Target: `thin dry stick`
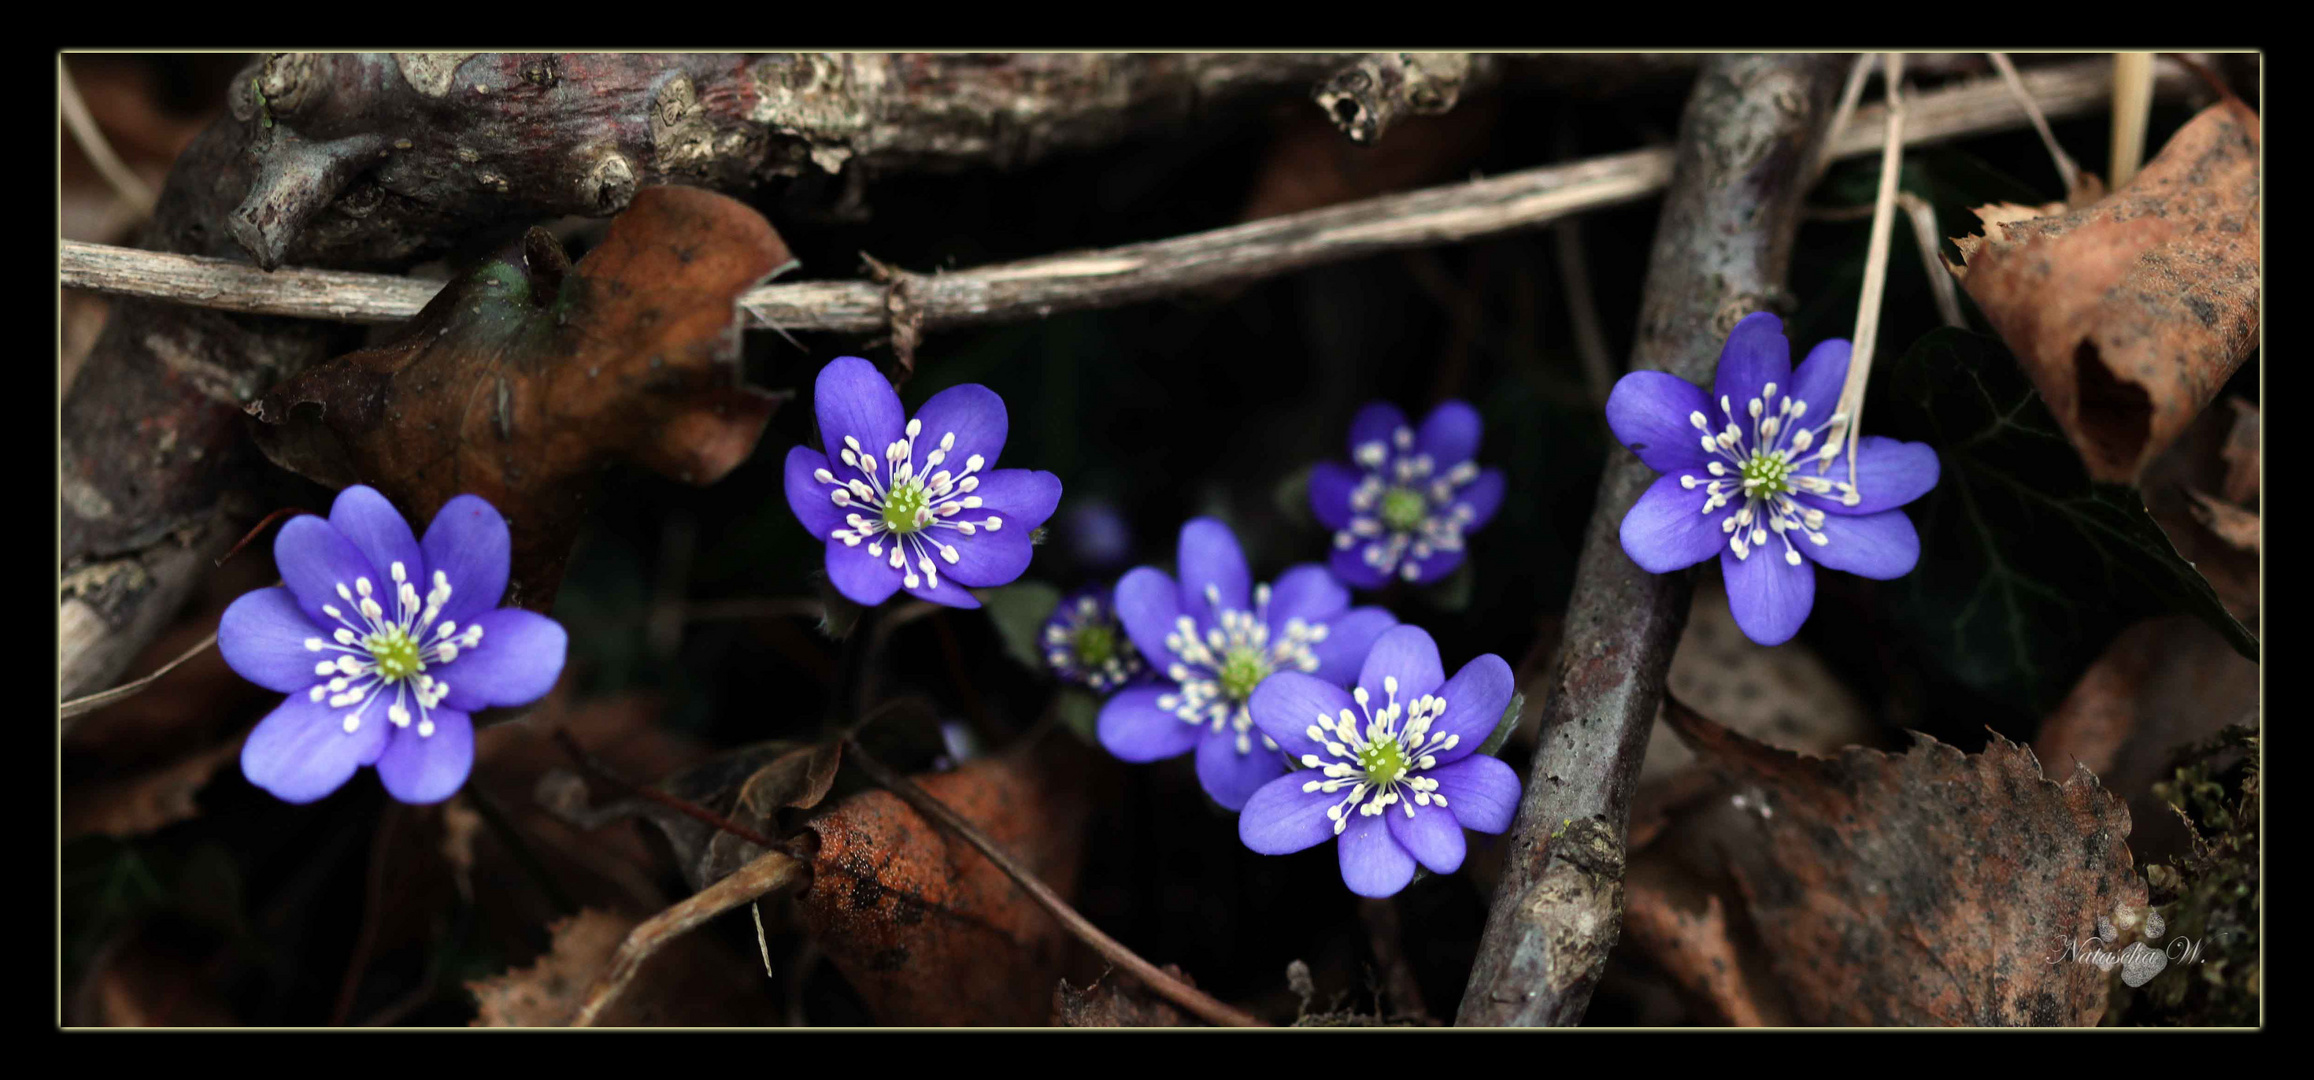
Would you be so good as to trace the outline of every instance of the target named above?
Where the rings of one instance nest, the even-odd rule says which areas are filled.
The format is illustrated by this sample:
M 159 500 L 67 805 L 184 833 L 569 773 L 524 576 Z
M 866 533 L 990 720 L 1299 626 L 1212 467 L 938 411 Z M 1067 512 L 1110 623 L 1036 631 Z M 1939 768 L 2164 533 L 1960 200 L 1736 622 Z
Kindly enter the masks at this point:
M 1482 181 L 1380 197 L 1157 242 L 1049 257 L 910 279 L 926 330 L 1046 316 L 1061 311 L 1123 304 L 1211 286 L 1244 282 L 1384 250 L 1457 242 L 1548 223 L 1569 215 L 1658 194 L 1667 183 L 1672 151 L 1656 148 L 1512 173 Z M 396 276 L 321 270 L 281 270 L 268 274 L 246 263 L 65 241 L 60 250 L 60 283 L 65 287 L 167 300 L 223 310 L 362 323 L 389 323 L 412 317 L 439 289 L 441 284 Z M 888 331 L 890 286 L 867 281 L 828 281 L 762 286 L 741 300 L 750 327 L 861 333 Z M 2030 120 L 1995 77 L 1942 88 L 1911 103 L 1907 139 L 1923 143 L 2015 128 Z M 2075 116 L 2103 107 L 2110 97 L 2111 67 L 2102 60 L 2026 72 L 2023 81 L 2049 116 Z M 1827 143 L 1832 160 L 1879 151 L 1882 117 L 1867 105 Z M 2164 92 L 2181 92 L 2190 77 L 2180 65 L 2160 66 Z
M 1852 65 L 1829 128 L 1834 133 L 1844 132 L 1853 118 L 1870 75 L 1878 63 L 1878 54 L 1865 53 L 1858 55 Z M 1820 177 L 1837 155 L 1833 142 L 1827 139 L 1820 153 L 1813 174 Z
M 2113 61 L 2112 128 L 2110 168 L 2111 188 L 2118 190 L 2128 184 L 2143 162 L 2145 141 L 2154 91 L 2154 54 L 2147 52 L 2115 53 Z
M 1942 320 L 1947 326 L 1965 328 L 1966 323 L 1958 301 L 1957 288 L 1949 270 L 1944 266 L 1940 256 L 1941 236 L 1933 207 L 1924 199 L 1908 191 L 1898 191 L 1898 203 L 1908 216 L 1914 232 L 1916 245 Z
M 64 121 L 76 142 L 114 191 L 138 212 L 140 218 L 150 217 L 156 203 L 156 196 L 152 189 L 121 160 L 109 145 L 80 95 L 61 57 L 58 66 L 59 99 Z
M 61 729 L 69 731 L 78 717 L 102 707 L 135 695 L 186 662 L 191 660 L 216 644 L 216 634 L 212 633 L 200 642 L 151 673 L 117 687 L 64 702 L 59 709 Z
M 2019 105 L 2025 110 L 2046 147 L 2059 174 L 2068 198 L 2079 190 L 2080 180 L 2078 166 L 2058 143 L 2044 114 L 2005 53 L 1993 52 L 1987 54 Z
M 803 883 L 809 878 L 807 864 L 782 851 L 774 850 L 765 853 L 691 897 L 676 904 L 638 925 L 621 944 L 608 966 L 593 984 L 571 1022 L 572 1027 L 592 1027 L 605 1009 L 616 1000 L 646 961 L 669 943 L 719 915 L 778 890 Z
M 1162 971 L 1098 929 L 970 823 L 938 799 L 872 757 L 856 741 L 846 739 L 847 758 L 876 782 L 917 810 L 953 830 L 1010 877 L 1064 927 L 1114 965 L 1127 971 L 1162 996 L 1217 1026 L 1266 1027 L 1263 1022 L 1184 983 Z
M 1855 449 L 1859 440 L 1863 395 L 1872 361 L 1884 288 L 1902 156 L 1905 110 L 1902 92 L 1903 53 L 1889 53 L 1883 68 L 1886 91 L 1886 125 L 1879 183 L 1850 362 L 1835 418 L 1841 421 L 1834 434 L 1845 438 L 1851 487 L 1856 481 Z

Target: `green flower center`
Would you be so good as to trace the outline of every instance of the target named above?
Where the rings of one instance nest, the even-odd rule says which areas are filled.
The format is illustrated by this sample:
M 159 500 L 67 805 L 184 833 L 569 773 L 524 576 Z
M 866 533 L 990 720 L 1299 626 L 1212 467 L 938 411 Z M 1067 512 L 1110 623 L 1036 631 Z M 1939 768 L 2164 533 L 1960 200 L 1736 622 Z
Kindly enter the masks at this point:
M 1740 468 L 1740 475 L 1745 491 L 1749 494 L 1760 496 L 1787 494 L 1794 490 L 1789 478 L 1795 469 L 1794 464 L 1781 453 L 1769 454 L 1757 454 L 1745 461 Z
M 1249 647 L 1238 647 L 1228 652 L 1218 673 L 1222 691 L 1229 700 L 1242 702 L 1247 699 L 1258 684 L 1272 672 L 1272 664 L 1264 651 Z
M 1419 528 L 1427 518 L 1428 505 L 1423 493 L 1404 487 L 1393 487 L 1384 494 L 1381 501 L 1380 516 L 1386 525 L 1395 532 L 1410 532 Z
M 1388 784 L 1403 777 L 1407 770 L 1407 758 L 1397 738 L 1386 738 L 1371 742 L 1357 752 L 1357 763 L 1372 783 L 1379 786 Z
M 1100 668 L 1117 655 L 1117 643 L 1115 631 L 1109 626 L 1099 623 L 1089 623 L 1078 628 L 1075 633 L 1073 646 L 1079 666 L 1089 670 Z
M 390 684 L 412 675 L 423 669 L 418 642 L 399 625 L 388 625 L 383 631 L 370 635 L 364 642 L 381 679 Z
M 929 497 L 920 482 L 911 479 L 898 483 L 889 494 L 881 513 L 884 524 L 891 533 L 906 535 L 919 531 L 923 526 L 919 524 L 919 516 L 929 505 Z

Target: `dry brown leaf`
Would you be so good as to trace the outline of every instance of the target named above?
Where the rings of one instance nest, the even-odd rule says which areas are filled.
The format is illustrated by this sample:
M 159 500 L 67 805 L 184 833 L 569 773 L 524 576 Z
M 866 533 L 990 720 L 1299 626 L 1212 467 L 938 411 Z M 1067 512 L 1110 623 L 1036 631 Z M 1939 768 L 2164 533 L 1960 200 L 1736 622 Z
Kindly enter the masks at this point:
M 1764 996 L 1753 988 L 1721 897 L 1700 887 L 1663 861 L 1636 859 L 1626 880 L 1622 943 L 1657 966 L 1706 1021 L 1717 1025 L 1756 1027 L 1777 1023 L 1757 999 Z
M 138 836 L 198 815 L 197 797 L 226 763 L 236 762 L 247 732 L 238 737 L 157 768 L 124 777 L 76 785 L 67 789 L 63 798 L 61 832 L 64 840 L 90 834 L 124 837 Z
M 637 920 L 589 908 L 552 925 L 553 945 L 534 964 L 466 984 L 479 1003 L 480 1011 L 472 1026 L 489 1027 L 548 1027 L 566 1024 L 593 980 L 634 926 Z
M 1698 581 L 1689 617 L 1666 679 L 1671 693 L 1732 729 L 1776 747 L 1818 755 L 1873 740 L 1874 728 L 1861 702 L 1812 651 L 1797 642 L 1774 647 L 1756 645 L 1736 627 L 1723 586 L 1715 580 Z M 1669 730 L 1660 710 L 1641 765 L 1638 793 L 1634 796 L 1629 847 L 1642 848 L 1669 822 L 1669 815 L 1720 788 L 1716 780 L 1698 766 L 1696 755 Z
M 2236 399 L 2229 409 L 2206 409 L 2173 444 L 2154 458 L 2141 476 L 2140 489 L 2147 509 L 2176 549 L 2210 584 L 2229 611 L 2250 628 L 2258 626 L 2261 563 L 2257 539 L 2257 409 Z M 2206 493 L 2215 491 L 2241 492 L 2245 497 L 2232 504 L 2211 502 Z
M 881 1022 L 941 1026 L 1040 1024 L 1051 1017 L 1052 990 L 1063 971 L 1074 940 L 1010 878 L 964 841 L 879 788 L 843 799 L 811 822 L 820 840 L 813 884 L 797 900 L 807 928 Z M 1083 782 L 1086 750 L 1073 738 L 1049 735 L 995 756 L 974 759 L 949 772 L 914 777 L 919 786 L 975 825 L 1064 899 L 1073 895 L 1081 861 L 1087 803 Z
M 80 988 L 77 1023 L 113 1027 L 237 1027 L 240 1022 L 223 1003 L 225 997 L 197 961 L 176 951 L 148 930 L 131 930 L 109 945 L 84 977 L 92 981 Z
M 2147 885 L 2131 868 L 2129 812 L 2088 773 L 2079 771 L 2062 784 L 2044 780 L 2032 753 L 1995 735 L 1983 754 L 1968 755 L 1923 736 L 1903 755 L 1853 748 L 1831 759 L 1808 758 L 1756 743 L 1676 704 L 1668 714 L 1675 729 L 1734 787 L 1753 823 L 1754 845 L 1727 854 L 1798 1023 L 1846 1025 L 2089 1025 L 2101 1017 L 2109 987 L 2104 970 L 2063 959 L 2067 947 L 2095 935 L 2100 921 L 2145 910 Z
M 540 611 L 549 607 L 586 507 L 605 467 L 630 459 L 685 483 L 711 484 L 748 457 L 780 397 L 741 385 L 736 298 L 790 260 L 787 249 L 767 222 L 746 204 L 701 188 L 646 188 L 611 224 L 603 242 L 573 267 L 551 235 L 534 227 L 517 246 L 445 287 L 391 344 L 346 355 L 284 382 L 251 406 L 260 445 L 275 462 L 332 486 L 369 483 L 420 522 L 461 492 L 485 497 L 509 520 L 514 544 L 509 601 Z
M 2236 549 L 2254 553 L 2260 549 L 2260 515 L 2194 490 L 2190 494 L 2194 501 L 2194 512 L 2197 519 L 2215 535 Z
M 735 958 L 712 936 L 694 934 L 671 941 L 646 961 L 625 993 L 606 1007 L 597 1027 L 746 1025 L 770 1023 L 772 1009 L 760 968 L 751 954 Z M 552 924 L 553 945 L 532 964 L 467 984 L 481 1008 L 471 1027 L 547 1027 L 567 1025 L 588 990 L 639 920 L 593 908 Z
M 1152 993 L 1138 981 L 1120 972 L 1113 972 L 1082 989 L 1074 988 L 1065 978 L 1058 983 L 1053 993 L 1051 1025 L 1058 1027 L 1193 1027 L 1198 1025 L 1184 1018 L 1173 1005 Z M 1194 988 L 1195 981 L 1175 965 L 1166 965 L 1160 970 Z
M 2257 405 L 2238 397 L 2231 397 L 2227 401 L 2236 416 L 2226 443 L 2220 452 L 2228 467 L 2222 493 L 2227 500 L 2247 506 L 2258 499 L 2260 484 L 2260 411 Z
M 1956 239 L 1966 265 L 1952 268 L 2027 371 L 2096 480 L 2133 483 L 2151 458 L 2187 428 L 2255 346 L 2259 317 L 2259 117 L 2238 100 L 2211 105 L 2174 135 L 2159 155 L 2124 188 L 2087 208 L 2038 216 L 2009 203 L 1980 209 L 1985 235 Z
M 743 782 L 729 818 L 765 836 L 777 833 L 775 817 L 780 809 L 809 809 L 819 804 L 831 789 L 841 758 L 841 742 L 831 741 L 794 748 L 782 753 Z M 704 882 L 719 880 L 763 853 L 764 849 L 732 833 L 716 830 L 708 840 L 699 879 Z

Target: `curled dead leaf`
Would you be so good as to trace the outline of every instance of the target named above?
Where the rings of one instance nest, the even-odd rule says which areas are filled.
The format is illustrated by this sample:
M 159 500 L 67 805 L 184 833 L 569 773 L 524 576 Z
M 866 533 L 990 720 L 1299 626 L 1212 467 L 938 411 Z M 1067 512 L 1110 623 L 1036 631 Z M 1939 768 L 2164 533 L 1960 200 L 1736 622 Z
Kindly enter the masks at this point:
M 2203 109 L 2127 186 L 2086 208 L 1994 206 L 1979 209 L 1985 235 L 1955 239 L 1965 262 L 1952 270 L 2017 356 L 2096 480 L 2133 483 L 2150 458 L 2186 429 L 2255 346 L 2259 319 L 2259 117 L 2236 99 Z
M 1184 1018 L 1176 1008 L 1128 975 L 1113 972 L 1081 989 L 1074 987 L 1065 978 L 1058 983 L 1053 993 L 1051 1024 L 1057 1027 L 1173 1027 L 1198 1026 Z M 1166 965 L 1163 972 L 1193 987 L 1195 982 L 1176 965 Z
M 772 1022 L 770 1000 L 751 956 L 732 956 L 721 944 L 700 934 L 671 939 L 642 965 L 629 988 L 596 1019 L 597 1026 L 743 1025 Z M 639 921 L 632 918 L 592 908 L 551 924 L 552 946 L 532 964 L 465 984 L 480 1006 L 472 1027 L 546 1027 L 567 1025 L 596 979 Z
M 1033 1025 L 1050 1020 L 1054 988 L 1070 955 L 1073 939 L 1011 879 L 976 850 L 887 791 L 873 788 L 825 809 L 810 825 L 820 838 L 813 883 L 797 902 L 809 932 L 882 1023 L 925 1025 Z M 1073 895 L 1081 862 L 1087 804 L 1084 746 L 1064 734 L 1050 733 L 1024 746 L 967 762 L 953 771 L 914 777 L 920 787 L 970 821 L 1063 898 Z
M 1969 755 L 1921 735 L 1906 754 L 1852 748 L 1828 759 L 1809 758 L 1766 746 L 1728 730 L 1675 701 L 1667 715 L 1673 728 L 1732 785 L 1753 823 L 1756 845 L 1728 852 L 1730 865 L 1798 1023 L 1846 1025 L 2090 1025 L 2102 1015 L 2109 987 L 2104 972 L 2072 960 L 2068 950 L 2096 933 L 2099 918 L 2146 907 L 2146 883 L 2132 869 L 2129 812 L 2086 771 L 2061 784 L 2044 779 L 2032 753 L 1994 734 L 1985 752 Z
M 741 385 L 736 299 L 790 260 L 786 247 L 767 222 L 744 203 L 700 188 L 646 188 L 612 223 L 603 242 L 573 266 L 551 235 L 536 227 L 505 252 L 447 286 L 389 344 L 349 354 L 287 380 L 250 406 L 260 447 L 277 463 L 331 486 L 368 483 L 421 523 L 455 494 L 474 493 L 496 505 L 511 525 L 514 546 L 509 601 L 539 611 L 549 606 L 588 502 L 604 467 L 631 460 L 683 482 L 704 485 L 720 478 L 749 456 L 780 396 Z

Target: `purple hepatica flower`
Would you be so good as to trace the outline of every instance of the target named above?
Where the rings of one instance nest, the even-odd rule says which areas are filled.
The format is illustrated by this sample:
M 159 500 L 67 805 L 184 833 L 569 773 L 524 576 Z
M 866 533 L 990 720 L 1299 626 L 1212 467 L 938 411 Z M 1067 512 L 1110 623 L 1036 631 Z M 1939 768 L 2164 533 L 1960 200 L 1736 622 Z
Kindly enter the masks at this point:
M 1348 591 L 1316 563 L 1289 567 L 1273 585 L 1252 586 L 1247 563 L 1231 531 L 1217 520 L 1199 518 L 1183 526 L 1178 545 L 1179 582 L 1153 567 L 1137 567 L 1119 580 L 1115 592 L 1116 610 L 1131 640 L 1164 678 L 1155 685 L 1125 689 L 1107 701 L 1098 718 L 1098 738 L 1117 758 L 1147 763 L 1196 750 L 1196 771 L 1206 792 L 1227 809 L 1238 809 L 1254 791 L 1286 770 L 1276 746 L 1254 728 L 1245 701 L 1272 672 L 1299 672 L 1339 685 L 1347 684 L 1373 640 L 1397 620 L 1379 607 L 1350 608 Z
M 1497 758 L 1474 754 L 1501 720 L 1515 689 L 1512 670 L 1498 655 L 1480 655 L 1447 680 L 1433 639 L 1420 628 L 1399 625 L 1376 640 L 1352 690 L 1289 671 L 1264 682 L 1250 700 L 1254 723 L 1304 768 L 1264 784 L 1246 803 L 1239 821 L 1240 838 L 1256 853 L 1278 855 L 1297 852 L 1336 837 L 1344 882 L 1358 895 L 1386 898 L 1411 882 L 1417 862 L 1442 875 L 1458 869 L 1465 855 L 1464 828 L 1498 834 L 1509 828 L 1521 793 L 1517 773 Z
M 839 591 L 855 602 L 873 607 L 901 588 L 922 599 L 965 609 L 981 605 L 965 588 L 1007 585 L 1025 571 L 1032 557 L 1031 532 L 1052 516 L 1062 490 L 1051 472 L 993 468 L 1008 434 L 1007 410 L 1000 396 L 978 384 L 959 385 L 933 395 L 910 420 L 890 383 L 865 359 L 841 356 L 825 367 L 816 381 L 814 404 L 826 455 L 802 446 L 791 450 L 786 461 L 786 493 L 792 511 L 812 534 L 826 541 L 826 570 Z
M 1835 412 L 1850 360 L 1850 342 L 1834 338 L 1817 345 L 1794 373 L 1779 319 L 1756 312 L 1733 329 L 1719 358 L 1712 401 L 1686 380 L 1657 371 L 1634 371 L 1618 381 L 1605 410 L 1615 436 L 1661 476 L 1637 501 L 1621 524 L 1621 545 L 1634 562 L 1651 573 L 1669 573 L 1719 554 L 1734 617 L 1746 635 L 1759 644 L 1778 645 L 1794 636 L 1812 608 L 1815 564 L 1879 580 L 1909 573 L 1919 558 L 1919 537 L 1900 507 L 1928 492 L 1939 478 L 1938 457 L 1928 445 L 1867 436 L 1856 445 L 1854 485 L 1840 456 L 1846 417 Z
M 285 584 L 239 597 L 223 614 L 217 637 L 220 653 L 237 674 L 290 697 L 253 729 L 240 758 L 246 778 L 287 802 L 310 803 L 340 788 L 361 765 L 374 765 L 389 793 L 406 804 L 435 803 L 453 794 L 468 778 L 474 754 L 470 714 L 485 707 L 527 705 L 548 693 L 565 665 L 567 631 L 547 616 L 498 605 L 509 579 L 510 535 L 503 517 L 479 496 L 461 495 L 444 504 L 420 541 L 388 500 L 370 486 L 352 486 L 339 493 L 329 517 L 295 517 L 278 533 L 274 555 Z
M 1043 628 L 1042 643 L 1048 664 L 1061 679 L 1104 693 L 1112 692 L 1148 673 L 1148 665 L 1121 626 L 1113 607 L 1110 587 L 1087 588 L 1061 601 Z
M 1310 495 L 1314 515 L 1335 533 L 1330 568 L 1346 585 L 1377 590 L 1395 577 L 1419 584 L 1435 582 L 1453 571 L 1464 559 L 1464 534 L 1484 526 L 1501 506 L 1505 482 L 1501 469 L 1478 467 L 1473 458 L 1480 441 L 1482 422 L 1476 410 L 1464 401 L 1447 401 L 1433 410 L 1416 431 L 1397 407 L 1383 401 L 1367 405 L 1354 417 L 1349 440 L 1353 465 L 1322 461 L 1311 474 Z

